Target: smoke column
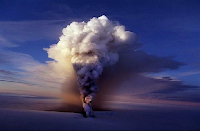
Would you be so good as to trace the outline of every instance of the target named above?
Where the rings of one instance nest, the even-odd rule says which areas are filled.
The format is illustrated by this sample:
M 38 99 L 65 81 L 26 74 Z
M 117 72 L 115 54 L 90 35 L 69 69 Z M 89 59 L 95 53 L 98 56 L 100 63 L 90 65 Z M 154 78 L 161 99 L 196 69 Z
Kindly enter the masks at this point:
M 87 22 L 73 22 L 62 30 L 63 34 L 60 38 L 60 40 L 57 44 L 53 45 L 48 49 L 45 49 L 48 51 L 49 57 L 59 61 L 59 57 L 63 57 L 66 58 L 67 64 L 71 64 L 77 76 L 77 80 L 78 86 L 80 92 L 82 104 L 87 116 L 93 116 L 92 109 L 92 102 L 95 97 L 95 95 L 99 89 L 96 83 L 98 79 L 102 73 L 105 66 L 110 66 L 116 63 L 119 59 L 119 51 L 123 49 L 122 47 L 130 43 L 133 43 L 136 37 L 134 33 L 129 31 L 126 31 L 124 26 L 119 24 L 118 22 L 114 22 L 110 20 L 104 15 L 100 17 L 94 17 Z M 65 65 L 68 66 L 70 65 Z

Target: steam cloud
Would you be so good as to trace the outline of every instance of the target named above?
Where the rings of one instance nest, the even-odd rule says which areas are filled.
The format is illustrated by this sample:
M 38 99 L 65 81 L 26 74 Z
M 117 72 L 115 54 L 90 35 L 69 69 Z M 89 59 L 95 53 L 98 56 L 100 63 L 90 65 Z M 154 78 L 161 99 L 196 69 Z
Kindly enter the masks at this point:
M 96 83 L 98 79 L 102 73 L 105 66 L 110 66 L 115 64 L 119 59 L 119 52 L 122 48 L 124 46 L 130 43 L 134 43 L 136 39 L 136 34 L 130 31 L 126 31 L 124 26 L 110 20 L 104 15 L 98 18 L 94 17 L 90 21 L 86 22 L 73 22 L 62 30 L 63 34 L 60 38 L 60 40 L 57 44 L 53 45 L 48 49 L 46 49 L 49 55 L 49 57 L 54 59 L 59 63 L 65 63 L 67 68 L 65 68 L 71 71 L 68 75 L 73 75 L 73 68 L 77 76 L 78 85 L 81 96 L 82 104 L 87 116 L 92 116 L 92 106 L 91 104 L 95 96 L 95 95 L 99 88 Z

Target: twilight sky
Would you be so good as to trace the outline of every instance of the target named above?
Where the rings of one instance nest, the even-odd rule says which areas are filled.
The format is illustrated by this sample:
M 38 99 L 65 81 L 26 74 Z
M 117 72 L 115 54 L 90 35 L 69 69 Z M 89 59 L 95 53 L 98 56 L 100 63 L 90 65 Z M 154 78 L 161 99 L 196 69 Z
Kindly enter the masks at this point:
M 111 20 L 116 21 L 125 26 L 127 30 L 131 31 L 137 34 L 140 40 L 141 47 L 127 55 L 130 59 L 129 64 L 122 67 L 125 69 L 118 69 L 118 65 L 126 62 L 121 55 L 119 63 L 113 68 L 123 73 L 124 79 L 120 79 L 115 76 L 118 82 L 106 84 L 112 87 L 119 85 L 118 92 L 121 94 L 125 93 L 140 98 L 145 98 L 199 102 L 200 84 L 200 43 L 200 14 L 200 1 L 196 0 L 114 0 L 92 0 L 88 1 L 84 0 L 72 0 L 70 1 L 62 0 L 0 0 L 0 91 L 1 95 L 15 95 L 24 94 L 40 96 L 53 97 L 58 96 L 61 88 L 66 78 L 62 70 L 52 70 L 47 61 L 52 61 L 44 49 L 58 42 L 64 28 L 73 21 L 88 21 L 93 17 L 98 17 L 105 14 Z M 100 80 L 108 79 L 105 76 L 113 77 L 108 74 L 104 73 Z

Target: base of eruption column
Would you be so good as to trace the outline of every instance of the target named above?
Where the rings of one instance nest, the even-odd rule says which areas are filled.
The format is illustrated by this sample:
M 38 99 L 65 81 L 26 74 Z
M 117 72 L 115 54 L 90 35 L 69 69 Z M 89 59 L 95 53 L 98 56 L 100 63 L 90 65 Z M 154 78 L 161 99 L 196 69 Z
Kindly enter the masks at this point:
M 94 115 L 94 111 L 92 109 L 92 96 L 88 95 L 90 96 L 87 96 L 84 98 L 83 105 L 82 104 L 84 111 L 83 116 L 87 118 L 88 117 L 96 117 Z

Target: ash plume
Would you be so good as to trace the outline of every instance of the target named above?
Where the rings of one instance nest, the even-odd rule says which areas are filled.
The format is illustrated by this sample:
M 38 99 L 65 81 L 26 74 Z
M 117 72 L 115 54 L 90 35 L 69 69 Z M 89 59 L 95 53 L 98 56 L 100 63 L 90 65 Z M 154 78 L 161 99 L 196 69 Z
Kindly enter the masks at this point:
M 87 116 L 92 116 L 93 114 L 92 107 L 92 103 L 99 88 L 97 85 L 98 80 L 103 71 L 104 67 L 113 65 L 118 62 L 119 58 L 119 51 L 123 50 L 123 47 L 128 44 L 136 42 L 136 34 L 130 31 L 126 31 L 124 26 L 119 24 L 118 22 L 114 22 L 110 20 L 104 15 L 100 17 L 94 17 L 87 22 L 73 22 L 62 30 L 63 34 L 60 38 L 60 40 L 57 44 L 53 45 L 48 49 L 46 49 L 49 55 L 49 57 L 54 59 L 59 63 L 64 63 L 68 65 L 60 65 L 66 66 L 68 71 L 67 78 L 70 84 L 70 78 L 73 78 L 75 74 L 77 77 L 78 88 L 80 92 L 81 97 L 82 105 Z

